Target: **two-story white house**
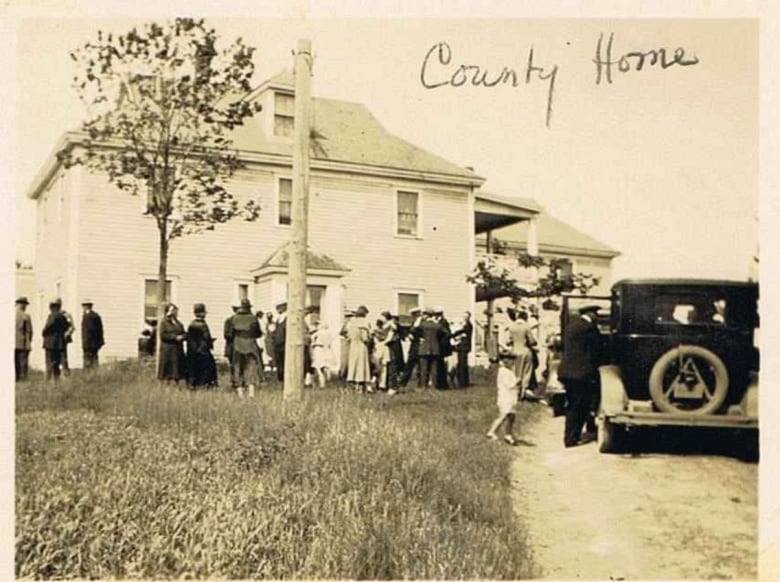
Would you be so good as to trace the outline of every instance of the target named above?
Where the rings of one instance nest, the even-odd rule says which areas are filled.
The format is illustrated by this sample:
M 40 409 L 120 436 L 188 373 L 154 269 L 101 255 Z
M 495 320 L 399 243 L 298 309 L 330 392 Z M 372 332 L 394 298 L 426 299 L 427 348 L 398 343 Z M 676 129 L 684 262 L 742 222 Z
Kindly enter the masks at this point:
M 385 309 L 403 314 L 418 305 L 441 305 L 449 315 L 475 308 L 474 288 L 464 280 L 474 264 L 476 234 L 504 225 L 535 218 L 536 212 L 509 201 L 480 196 L 479 189 L 484 180 L 473 171 L 423 150 L 389 133 L 362 104 L 314 97 L 310 184 L 308 303 L 319 308 L 321 318 L 338 330 L 345 308 L 365 304 L 374 315 Z M 138 334 L 145 319 L 156 314 L 158 238 L 154 219 L 143 214 L 147 202 L 117 190 L 104 177 L 77 166 L 66 171 L 57 161 L 57 151 L 80 144 L 78 132 L 65 133 L 27 193 L 38 203 L 32 315 L 39 331 L 51 297 L 59 297 L 80 322 L 80 302 L 89 297 L 104 320 L 106 344 L 100 355 L 105 359 L 132 357 L 136 354 Z M 213 335 L 221 337 L 222 323 L 238 300 L 249 297 L 255 309 L 268 310 L 287 297 L 287 245 L 290 239 L 294 89 L 292 73 L 283 73 L 262 84 L 253 96 L 263 104 L 263 110 L 234 133 L 234 142 L 247 166 L 230 181 L 231 192 L 242 198 L 255 198 L 263 207 L 257 222 L 234 220 L 209 232 L 173 240 L 169 254 L 167 287 L 169 299 L 180 306 L 182 322 L 189 322 L 193 302 L 206 303 Z M 74 366 L 81 364 L 78 329 L 70 355 Z M 35 349 L 32 362 L 40 364 L 40 349 Z

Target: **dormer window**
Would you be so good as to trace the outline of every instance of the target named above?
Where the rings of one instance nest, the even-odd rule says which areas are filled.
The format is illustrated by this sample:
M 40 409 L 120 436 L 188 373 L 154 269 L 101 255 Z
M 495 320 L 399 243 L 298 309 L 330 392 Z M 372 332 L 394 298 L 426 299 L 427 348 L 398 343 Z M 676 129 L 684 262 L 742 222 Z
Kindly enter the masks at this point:
M 274 135 L 284 137 L 292 137 L 294 128 L 294 95 L 286 93 L 274 92 Z

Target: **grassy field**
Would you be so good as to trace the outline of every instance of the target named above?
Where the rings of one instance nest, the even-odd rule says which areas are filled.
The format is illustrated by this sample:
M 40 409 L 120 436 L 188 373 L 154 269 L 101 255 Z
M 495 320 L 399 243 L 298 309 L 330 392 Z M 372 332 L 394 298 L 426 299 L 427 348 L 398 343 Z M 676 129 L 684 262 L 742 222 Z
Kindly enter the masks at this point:
M 398 396 L 360 395 L 333 388 L 307 391 L 303 405 L 283 407 L 279 385 L 266 385 L 255 400 L 241 400 L 226 392 L 194 392 L 157 386 L 148 371 L 129 363 L 103 369 L 92 378 L 75 377 L 55 388 L 36 380 L 16 387 L 16 576 L 27 578 L 186 578 L 513 579 L 533 577 L 535 573 L 523 525 L 511 510 L 509 470 L 512 448 L 487 441 L 483 435 L 495 412 L 493 382 L 464 391 L 425 391 Z M 522 405 L 519 428 L 537 413 L 535 405 Z

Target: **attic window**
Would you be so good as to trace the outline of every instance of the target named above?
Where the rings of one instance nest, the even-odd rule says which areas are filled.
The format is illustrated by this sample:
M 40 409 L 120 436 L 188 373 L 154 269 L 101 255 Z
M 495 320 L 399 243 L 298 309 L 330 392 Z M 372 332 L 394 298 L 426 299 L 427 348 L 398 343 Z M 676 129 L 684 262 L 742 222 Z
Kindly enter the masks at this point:
M 274 95 L 274 135 L 285 137 L 289 137 L 293 135 L 294 125 L 294 96 L 290 94 L 276 92 Z

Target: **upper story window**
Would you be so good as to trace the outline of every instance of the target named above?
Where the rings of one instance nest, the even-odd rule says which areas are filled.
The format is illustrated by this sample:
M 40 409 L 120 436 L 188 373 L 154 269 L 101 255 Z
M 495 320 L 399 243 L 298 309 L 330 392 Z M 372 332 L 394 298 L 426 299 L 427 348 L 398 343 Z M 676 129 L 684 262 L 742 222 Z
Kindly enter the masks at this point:
M 288 178 L 279 178 L 278 183 L 278 225 L 291 225 L 292 190 L 292 180 Z
M 274 136 L 292 137 L 294 128 L 294 96 L 290 94 L 277 92 L 274 95 Z
M 419 193 L 410 191 L 405 191 L 399 190 L 397 193 L 396 205 L 397 209 L 396 232 L 398 235 L 417 236 L 419 232 Z

